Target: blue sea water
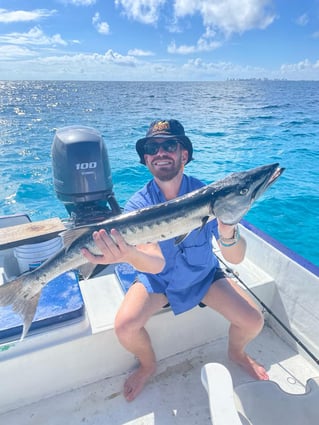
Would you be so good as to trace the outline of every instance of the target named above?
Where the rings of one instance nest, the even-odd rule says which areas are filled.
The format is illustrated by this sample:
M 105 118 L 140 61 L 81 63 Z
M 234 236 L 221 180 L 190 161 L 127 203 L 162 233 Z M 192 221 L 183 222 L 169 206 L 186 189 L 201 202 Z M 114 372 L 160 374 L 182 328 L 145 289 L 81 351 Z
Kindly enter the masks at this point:
M 139 163 L 135 149 L 135 141 L 144 135 L 151 121 L 157 118 L 175 118 L 181 121 L 194 145 L 194 161 L 187 165 L 186 171 L 209 183 L 235 171 L 239 171 L 278 161 L 286 170 L 280 179 L 253 206 L 246 219 L 310 261 L 319 265 L 318 221 L 319 217 L 319 82 L 261 81 L 189 82 L 86 82 L 64 81 L 1 81 L 0 86 L 0 173 L 1 179 L 0 194 L 0 215 L 27 213 L 34 220 L 67 215 L 63 205 L 55 196 L 52 179 L 51 156 L 51 146 L 56 129 L 64 126 L 81 124 L 96 128 L 102 133 L 108 150 L 116 198 L 121 205 L 150 178 L 147 169 Z

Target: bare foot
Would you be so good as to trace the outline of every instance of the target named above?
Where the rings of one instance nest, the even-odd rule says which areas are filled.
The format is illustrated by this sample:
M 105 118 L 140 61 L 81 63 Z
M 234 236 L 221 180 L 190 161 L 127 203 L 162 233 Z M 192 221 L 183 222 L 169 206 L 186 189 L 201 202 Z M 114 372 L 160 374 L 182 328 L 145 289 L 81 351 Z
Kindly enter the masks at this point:
M 260 380 L 269 380 L 269 377 L 264 367 L 258 363 L 253 359 L 245 353 L 242 354 L 236 355 L 229 354 L 229 359 L 241 366 L 246 372 L 254 378 Z
M 143 389 L 150 377 L 154 374 L 156 370 L 156 366 L 147 368 L 141 366 L 129 376 L 124 385 L 124 396 L 127 401 L 133 401 L 137 396 Z

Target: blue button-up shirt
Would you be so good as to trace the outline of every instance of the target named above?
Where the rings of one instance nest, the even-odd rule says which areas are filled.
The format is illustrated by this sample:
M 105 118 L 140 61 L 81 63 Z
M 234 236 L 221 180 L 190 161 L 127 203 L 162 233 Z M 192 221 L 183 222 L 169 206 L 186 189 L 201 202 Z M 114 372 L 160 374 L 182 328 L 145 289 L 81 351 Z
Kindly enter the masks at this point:
M 163 293 L 167 296 L 169 302 L 174 313 L 178 314 L 188 310 L 195 306 L 202 300 L 213 281 L 214 275 L 218 265 L 218 261 L 212 250 L 212 238 L 214 234 L 218 238 L 217 223 L 216 219 L 204 225 L 201 230 L 197 229 L 193 231 L 180 243 L 177 246 L 174 239 L 159 242 L 160 247 L 166 262 L 163 271 L 157 274 L 143 273 L 138 273 L 138 280 L 143 283 L 150 292 Z M 154 179 L 148 183 L 129 200 L 124 208 L 126 212 L 140 208 L 161 203 L 167 201 Z M 180 187 L 179 196 L 183 195 L 204 186 L 201 181 L 190 176 L 183 175 L 182 183 Z

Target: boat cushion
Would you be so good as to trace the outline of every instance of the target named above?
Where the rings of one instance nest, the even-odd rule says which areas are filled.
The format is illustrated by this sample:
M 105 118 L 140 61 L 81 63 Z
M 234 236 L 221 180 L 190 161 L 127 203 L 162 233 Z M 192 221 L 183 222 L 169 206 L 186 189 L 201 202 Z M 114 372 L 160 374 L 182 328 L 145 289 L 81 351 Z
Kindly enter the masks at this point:
M 121 263 L 115 266 L 115 271 L 116 275 L 118 278 L 121 286 L 125 294 L 127 292 L 131 285 L 135 282 L 138 277 L 138 271 L 135 270 L 130 264 L 126 263 Z M 144 281 L 143 283 L 150 292 L 154 292 L 153 291 L 149 283 Z
M 79 286 L 78 273 L 71 271 L 61 275 L 54 279 L 45 286 L 42 291 L 35 316 L 32 324 L 30 330 L 40 329 L 52 325 L 60 324 L 69 320 L 78 318 L 84 314 L 84 304 Z M 0 340 L 22 335 L 22 331 L 23 323 L 19 315 L 14 312 L 11 306 L 0 307 Z

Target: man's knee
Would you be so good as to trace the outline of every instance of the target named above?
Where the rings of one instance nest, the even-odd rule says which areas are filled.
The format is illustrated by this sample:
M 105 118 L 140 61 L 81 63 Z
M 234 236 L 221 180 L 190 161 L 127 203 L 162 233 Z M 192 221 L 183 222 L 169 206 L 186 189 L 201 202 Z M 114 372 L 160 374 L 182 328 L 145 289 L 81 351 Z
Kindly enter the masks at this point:
M 146 319 L 143 314 L 139 314 L 127 311 L 127 307 L 123 310 L 119 310 L 115 318 L 114 325 L 114 329 L 117 336 L 120 340 L 125 340 L 129 339 L 138 332 L 145 326 L 145 321 Z

